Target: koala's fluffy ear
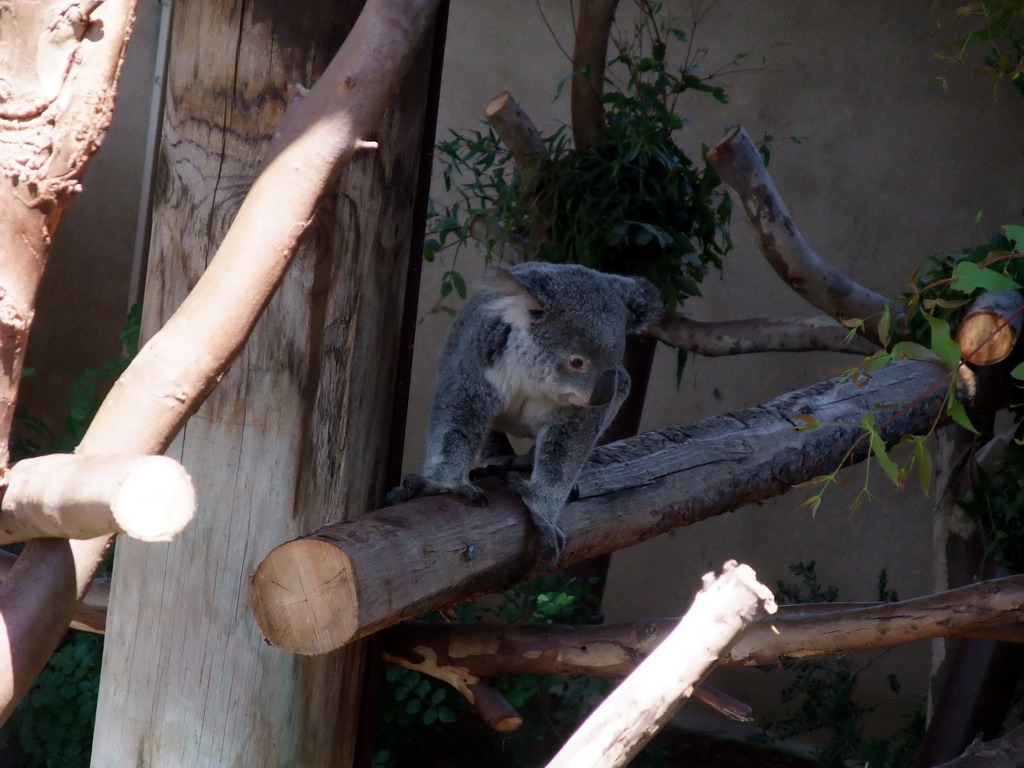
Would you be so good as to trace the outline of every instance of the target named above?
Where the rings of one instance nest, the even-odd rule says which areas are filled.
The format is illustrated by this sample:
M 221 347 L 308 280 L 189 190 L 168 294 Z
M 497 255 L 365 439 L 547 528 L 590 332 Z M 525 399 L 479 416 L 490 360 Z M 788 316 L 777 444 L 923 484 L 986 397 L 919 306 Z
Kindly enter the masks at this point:
M 489 309 L 500 316 L 507 323 L 524 329 L 529 327 L 532 316 L 543 311 L 544 304 L 530 292 L 528 288 L 507 269 L 503 267 L 491 267 L 485 273 L 482 280 L 482 287 L 499 295 L 489 303 Z
M 617 283 L 618 292 L 628 311 L 626 333 L 640 333 L 661 319 L 665 311 L 660 292 L 651 282 L 644 278 L 621 278 Z

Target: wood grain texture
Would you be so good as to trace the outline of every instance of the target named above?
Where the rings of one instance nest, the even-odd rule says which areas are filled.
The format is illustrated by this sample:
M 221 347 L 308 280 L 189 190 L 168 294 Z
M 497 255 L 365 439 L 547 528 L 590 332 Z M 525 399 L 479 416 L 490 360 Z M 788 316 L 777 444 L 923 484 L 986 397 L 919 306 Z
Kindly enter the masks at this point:
M 359 153 L 347 166 L 333 194 L 320 205 L 291 268 L 235 364 L 168 451 L 191 471 L 199 496 L 197 518 L 186 534 L 167 547 L 119 543 L 93 760 L 95 766 L 318 766 L 351 765 L 362 672 L 361 647 L 315 659 L 297 659 L 263 644 L 247 606 L 248 581 L 255 564 L 273 546 L 333 518 L 354 516 L 377 504 L 388 450 L 398 339 L 407 270 L 429 51 L 423 48 L 375 135 L 380 151 Z M 296 5 L 188 1 L 176 3 L 159 162 L 144 333 L 151 336 L 197 283 L 251 184 L 269 140 L 282 122 L 290 82 L 310 85 L 349 32 L 362 3 L 322 0 Z
M 925 362 L 892 363 L 861 384 L 833 379 L 788 394 L 743 411 L 708 418 L 694 424 L 653 431 L 594 450 L 579 479 L 580 497 L 562 510 L 558 523 L 568 538 L 562 566 L 621 549 L 661 533 L 783 493 L 795 485 L 832 471 L 846 461 L 862 460 L 868 447 L 859 424 L 866 411 L 874 409 L 882 438 L 893 441 L 906 433 L 924 433 L 937 421 L 948 384 L 945 369 Z M 349 522 L 327 526 L 277 548 L 261 562 L 253 579 L 253 611 L 268 641 L 297 653 L 320 654 L 427 610 L 504 588 L 521 580 L 536 567 L 535 536 L 521 500 L 496 484 L 484 482 L 490 506 L 476 509 L 449 495 L 413 500 Z M 823 426 L 799 432 L 795 414 L 813 414 Z

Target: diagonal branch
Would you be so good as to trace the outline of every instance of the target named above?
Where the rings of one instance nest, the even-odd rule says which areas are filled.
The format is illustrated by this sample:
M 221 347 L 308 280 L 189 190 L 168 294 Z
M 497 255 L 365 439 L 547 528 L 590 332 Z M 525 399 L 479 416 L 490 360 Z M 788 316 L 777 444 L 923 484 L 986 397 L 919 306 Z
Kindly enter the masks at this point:
M 85 454 L 114 452 L 161 453 L 229 368 L 279 283 L 314 212 L 316 202 L 348 160 L 362 148 L 400 84 L 403 75 L 436 10 L 439 0 L 369 0 L 342 46 L 315 86 L 289 109 L 258 176 L 209 267 L 179 309 L 147 343 L 107 396 L 78 450 Z M 112 539 L 103 537 L 91 540 L 30 542 L 0 589 L 0 602 L 6 631 L 0 637 L 0 721 L 4 720 L 42 667 L 71 618 Z
M 865 320 L 864 334 L 873 342 L 878 342 L 878 321 L 887 306 L 894 317 L 901 312 L 899 305 L 857 283 L 821 258 L 808 244 L 798 229 L 767 170 L 755 145 L 742 127 L 734 127 L 708 154 L 708 161 L 722 179 L 733 191 L 758 236 L 762 253 L 779 276 L 794 290 L 814 306 L 840 321 L 858 318 Z

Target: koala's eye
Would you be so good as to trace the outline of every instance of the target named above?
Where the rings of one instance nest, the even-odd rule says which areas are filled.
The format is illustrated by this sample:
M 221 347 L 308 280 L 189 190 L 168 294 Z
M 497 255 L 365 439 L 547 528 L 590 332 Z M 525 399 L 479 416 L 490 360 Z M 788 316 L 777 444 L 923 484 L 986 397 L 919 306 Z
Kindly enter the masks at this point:
M 587 361 L 584 357 L 577 355 L 571 355 L 567 361 L 569 368 L 575 371 L 583 371 L 587 366 Z

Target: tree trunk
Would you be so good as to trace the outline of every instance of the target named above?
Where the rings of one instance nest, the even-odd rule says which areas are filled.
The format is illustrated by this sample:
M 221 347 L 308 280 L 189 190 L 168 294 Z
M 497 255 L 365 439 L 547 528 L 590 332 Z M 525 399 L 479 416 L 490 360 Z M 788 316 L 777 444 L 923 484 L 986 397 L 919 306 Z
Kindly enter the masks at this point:
M 421 49 L 375 136 L 381 148 L 357 154 L 343 173 L 335 194 L 321 203 L 293 265 L 234 366 L 170 448 L 194 477 L 201 505 L 187 533 L 165 549 L 119 542 L 94 747 L 93 766 L 159 765 L 351 766 L 362 679 L 362 646 L 314 659 L 297 659 L 263 644 L 246 607 L 247 582 L 256 563 L 276 544 L 335 518 L 349 518 L 375 506 L 385 483 L 394 398 L 399 326 L 413 236 L 411 221 L 418 171 L 431 49 Z M 147 335 L 160 326 L 197 281 L 235 213 L 283 116 L 290 82 L 311 83 L 352 28 L 362 3 L 319 0 L 299 6 L 182 0 L 175 5 L 144 324 Z

